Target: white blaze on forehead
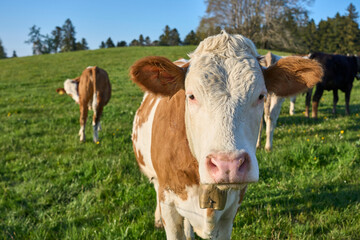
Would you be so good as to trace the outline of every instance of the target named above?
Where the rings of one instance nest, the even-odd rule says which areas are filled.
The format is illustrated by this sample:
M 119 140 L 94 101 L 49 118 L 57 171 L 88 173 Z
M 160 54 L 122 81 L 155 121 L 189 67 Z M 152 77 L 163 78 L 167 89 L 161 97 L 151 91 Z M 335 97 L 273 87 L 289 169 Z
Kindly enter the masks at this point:
M 67 79 L 64 83 L 64 88 L 67 94 L 71 96 L 76 103 L 79 103 L 79 99 L 78 86 L 78 82 L 75 81 L 71 79 Z

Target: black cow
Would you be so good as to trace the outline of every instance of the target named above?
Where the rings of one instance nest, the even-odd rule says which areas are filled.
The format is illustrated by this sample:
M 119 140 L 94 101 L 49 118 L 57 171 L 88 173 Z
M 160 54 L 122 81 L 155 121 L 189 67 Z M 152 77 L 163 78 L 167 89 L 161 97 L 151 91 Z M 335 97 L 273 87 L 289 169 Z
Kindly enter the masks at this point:
M 333 114 L 336 114 L 336 105 L 338 101 L 338 88 L 345 93 L 346 110 L 346 114 L 349 115 L 350 114 L 349 105 L 350 95 L 353 84 L 355 76 L 358 79 L 357 73 L 360 72 L 360 57 L 350 56 L 336 55 L 321 53 L 313 53 L 310 55 L 310 59 L 314 59 L 321 63 L 324 70 L 324 74 L 321 82 L 316 85 L 316 89 L 315 93 L 313 97 L 312 110 L 312 117 L 317 118 L 318 105 L 321 98 L 324 90 L 333 90 Z M 306 108 L 305 115 L 309 117 L 309 108 L 311 97 L 312 89 L 307 92 L 306 99 Z

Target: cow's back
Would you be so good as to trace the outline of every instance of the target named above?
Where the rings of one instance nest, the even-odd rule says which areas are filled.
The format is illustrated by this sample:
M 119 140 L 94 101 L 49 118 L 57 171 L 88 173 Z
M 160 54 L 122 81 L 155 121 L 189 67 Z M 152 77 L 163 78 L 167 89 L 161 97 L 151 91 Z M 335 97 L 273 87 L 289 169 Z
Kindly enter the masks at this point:
M 96 78 L 95 79 L 95 87 L 96 91 L 99 91 L 99 93 L 103 99 L 105 105 L 108 103 L 111 97 L 111 86 L 108 75 L 106 71 L 100 68 L 96 67 L 94 67 L 92 71 L 95 71 Z
M 310 55 L 310 59 L 316 59 L 323 66 L 324 70 L 324 74 L 322 82 L 318 83 L 322 88 L 326 90 L 330 90 L 339 89 L 343 91 L 347 90 L 350 86 L 351 89 L 352 84 L 357 72 L 357 63 L 355 57 L 350 57 L 341 55 L 337 55 L 321 53 L 314 53 Z

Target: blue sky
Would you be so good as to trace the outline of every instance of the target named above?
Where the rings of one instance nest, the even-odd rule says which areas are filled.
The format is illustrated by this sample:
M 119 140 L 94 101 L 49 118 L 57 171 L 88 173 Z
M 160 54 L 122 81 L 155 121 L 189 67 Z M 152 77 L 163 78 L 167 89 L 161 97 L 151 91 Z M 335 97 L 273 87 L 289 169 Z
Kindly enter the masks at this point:
M 124 40 L 128 43 L 135 38 L 137 39 L 140 35 L 149 36 L 151 40 L 158 39 L 163 32 L 165 25 L 169 25 L 172 28 L 177 28 L 182 39 L 192 30 L 196 30 L 202 16 L 204 16 L 206 7 L 203 0 L 183 0 L 179 1 L 171 0 L 104 0 L 100 1 L 88 0 L 64 0 L 60 1 L 44 0 L 0 0 L 0 38 L 8 56 L 12 56 L 13 49 L 16 51 L 18 56 L 25 56 L 32 55 L 31 45 L 23 43 L 28 39 L 29 28 L 34 25 L 41 28 L 41 34 L 50 34 L 53 29 L 57 26 L 62 26 L 66 19 L 70 18 L 75 28 L 77 41 L 84 37 L 87 41 L 90 49 L 97 49 L 102 41 L 106 41 L 107 37 L 111 37 L 114 42 Z M 310 18 L 314 18 L 316 23 L 328 17 L 334 17 L 336 13 L 345 14 L 347 6 L 351 3 L 355 5 L 357 12 L 360 12 L 360 0 L 315 0 L 313 4 L 308 7 L 310 14 Z

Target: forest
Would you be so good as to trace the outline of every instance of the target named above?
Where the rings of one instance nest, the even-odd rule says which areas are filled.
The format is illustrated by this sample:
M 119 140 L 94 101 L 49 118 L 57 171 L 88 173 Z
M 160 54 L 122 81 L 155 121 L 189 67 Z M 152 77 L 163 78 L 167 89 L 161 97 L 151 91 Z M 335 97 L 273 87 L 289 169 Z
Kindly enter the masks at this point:
M 222 30 L 235 34 L 241 34 L 251 39 L 257 47 L 262 49 L 286 51 L 301 54 L 318 51 L 339 54 L 360 54 L 360 31 L 358 22 L 359 14 L 353 4 L 349 4 L 344 15 L 337 13 L 334 17 L 321 20 L 317 25 L 313 19 L 308 19 L 309 11 L 306 7 L 313 1 L 307 0 L 293 0 L 289 1 L 277 0 L 268 1 L 264 0 L 205 0 L 207 8 L 196 29 L 190 31 L 182 40 L 177 29 L 166 25 L 158 39 L 152 40 L 147 36 L 141 34 L 128 43 L 123 40 L 115 42 L 110 37 L 98 44 L 100 48 L 105 48 L 135 46 L 165 46 L 196 45 L 205 38 L 218 33 Z M 77 42 L 75 28 L 70 19 L 66 19 L 62 26 L 56 26 L 50 34 L 42 34 L 40 27 L 33 25 L 29 30 L 28 38 L 25 42 L 32 46 L 32 51 L 34 55 L 83 50 L 90 49 L 85 38 Z M 0 58 L 7 58 L 0 38 Z M 16 57 L 15 50 L 12 57 Z

